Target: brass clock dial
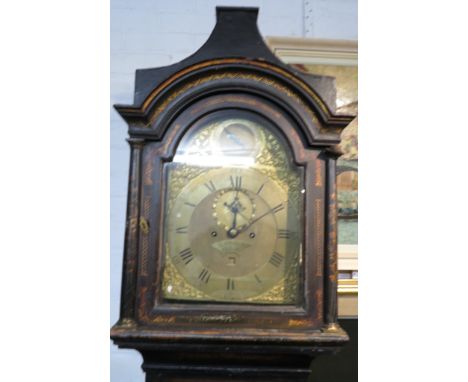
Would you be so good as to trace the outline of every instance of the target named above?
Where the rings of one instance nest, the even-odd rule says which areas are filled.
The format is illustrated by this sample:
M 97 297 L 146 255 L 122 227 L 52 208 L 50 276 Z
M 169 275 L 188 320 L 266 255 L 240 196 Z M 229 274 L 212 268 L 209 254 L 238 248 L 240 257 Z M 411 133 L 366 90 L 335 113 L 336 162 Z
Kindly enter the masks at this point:
M 296 257 L 298 248 L 297 235 L 299 228 L 289 216 L 297 214 L 288 203 L 286 193 L 279 185 L 256 170 L 248 169 L 237 169 L 233 170 L 215 169 L 197 177 L 185 187 L 176 199 L 169 223 L 168 239 L 171 260 L 184 279 L 195 288 L 216 299 L 237 301 L 259 295 L 270 289 L 283 277 L 292 259 Z M 233 185 L 232 179 L 238 179 L 239 183 Z
M 252 121 L 239 119 L 229 119 L 213 123 L 202 129 L 181 144 L 181 155 L 168 167 L 169 187 L 166 203 L 165 234 L 166 265 L 163 289 L 167 299 L 211 301 L 278 303 L 289 303 L 296 297 L 299 283 L 301 240 L 301 178 L 299 172 L 294 170 L 279 139 L 266 128 Z M 240 151 L 225 149 L 237 145 Z M 222 162 L 222 166 L 208 166 Z

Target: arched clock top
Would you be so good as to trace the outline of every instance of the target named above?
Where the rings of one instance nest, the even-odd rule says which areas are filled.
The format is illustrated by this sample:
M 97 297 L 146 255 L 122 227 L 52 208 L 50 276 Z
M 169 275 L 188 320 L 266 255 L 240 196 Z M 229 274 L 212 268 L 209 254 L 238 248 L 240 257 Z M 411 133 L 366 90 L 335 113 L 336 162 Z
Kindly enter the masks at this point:
M 335 91 L 333 78 L 316 76 L 301 72 L 281 62 L 267 47 L 258 31 L 256 22 L 258 10 L 254 8 L 241 8 L 217 7 L 217 23 L 207 42 L 193 55 L 178 63 L 160 68 L 137 70 L 136 75 L 134 105 L 115 105 L 116 109 L 129 125 L 129 132 L 131 136 L 145 137 L 152 140 L 161 140 L 170 124 L 180 112 L 202 97 L 229 92 L 257 95 L 276 104 L 291 116 L 310 146 L 338 144 L 340 131 L 351 121 L 353 117 L 334 114 Z

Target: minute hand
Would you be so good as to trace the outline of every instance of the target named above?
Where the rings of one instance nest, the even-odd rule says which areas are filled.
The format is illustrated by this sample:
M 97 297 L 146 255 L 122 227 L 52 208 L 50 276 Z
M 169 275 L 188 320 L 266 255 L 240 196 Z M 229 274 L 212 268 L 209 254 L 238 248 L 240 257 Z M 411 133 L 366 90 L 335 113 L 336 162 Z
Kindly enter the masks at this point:
M 260 216 L 251 221 L 251 222 L 239 231 L 239 233 L 244 231 L 261 219 L 271 213 L 275 213 L 278 212 L 284 208 L 284 206 L 282 203 L 269 210 Z

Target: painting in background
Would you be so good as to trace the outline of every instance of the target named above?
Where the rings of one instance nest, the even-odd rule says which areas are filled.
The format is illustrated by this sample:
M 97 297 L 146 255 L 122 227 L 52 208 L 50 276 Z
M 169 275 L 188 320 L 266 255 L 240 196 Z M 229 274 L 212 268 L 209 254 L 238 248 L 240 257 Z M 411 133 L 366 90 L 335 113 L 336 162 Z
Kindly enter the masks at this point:
M 342 136 L 341 148 L 343 154 L 338 161 L 337 166 L 338 210 L 339 221 L 338 238 L 338 244 L 358 244 L 358 116 L 358 70 L 357 66 L 353 66 L 313 64 L 301 64 L 295 66 L 304 71 L 314 74 L 335 77 L 336 81 L 337 100 L 336 105 L 336 114 L 342 114 L 355 115 L 356 117 L 348 127 L 343 131 Z

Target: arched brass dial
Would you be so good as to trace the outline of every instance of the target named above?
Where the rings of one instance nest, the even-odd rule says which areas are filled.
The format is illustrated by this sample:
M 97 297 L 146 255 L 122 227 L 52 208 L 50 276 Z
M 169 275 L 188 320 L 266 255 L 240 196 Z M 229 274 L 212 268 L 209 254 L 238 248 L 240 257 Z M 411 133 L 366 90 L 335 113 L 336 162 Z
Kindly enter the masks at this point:
M 162 294 L 167 300 L 275 304 L 297 304 L 301 298 L 303 218 L 304 208 L 303 204 L 304 182 L 302 168 L 293 162 L 289 146 L 272 123 L 253 113 L 236 110 L 225 110 L 208 115 L 182 137 L 172 161 L 164 164 L 164 173 L 167 181 L 166 196 L 164 200 L 164 255 Z

